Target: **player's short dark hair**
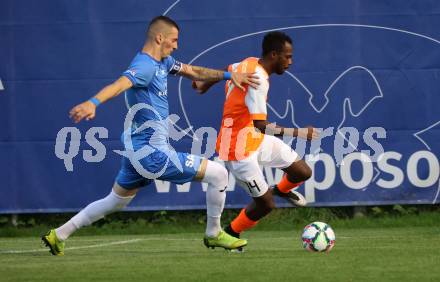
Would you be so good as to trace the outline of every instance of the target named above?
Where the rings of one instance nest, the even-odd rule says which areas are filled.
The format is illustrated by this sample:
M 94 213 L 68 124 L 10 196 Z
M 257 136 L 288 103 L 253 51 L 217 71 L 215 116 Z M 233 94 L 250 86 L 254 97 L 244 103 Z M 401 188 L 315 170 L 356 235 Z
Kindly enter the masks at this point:
M 175 27 L 179 32 L 180 30 L 180 29 L 176 22 L 170 18 L 166 16 L 160 15 L 162 16 L 158 16 L 152 19 L 150 22 L 147 30 L 150 30 L 150 27 L 157 23 L 161 21 L 164 22 L 169 25 Z
M 286 42 L 292 44 L 292 40 L 288 35 L 283 32 L 277 31 L 272 31 L 274 32 L 270 32 L 265 35 L 262 44 L 262 55 L 264 56 L 268 54 L 273 51 L 277 52 L 281 52 L 283 49 Z

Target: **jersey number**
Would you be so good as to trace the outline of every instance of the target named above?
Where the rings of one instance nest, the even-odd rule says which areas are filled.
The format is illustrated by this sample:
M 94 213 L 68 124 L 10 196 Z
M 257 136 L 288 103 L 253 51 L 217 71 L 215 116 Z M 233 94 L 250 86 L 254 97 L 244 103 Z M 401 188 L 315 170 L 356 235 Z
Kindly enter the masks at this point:
M 258 190 L 259 193 L 260 191 L 260 189 L 258 185 L 254 179 L 253 182 L 246 182 L 246 184 L 251 194 L 252 194 L 252 189 L 254 188 Z

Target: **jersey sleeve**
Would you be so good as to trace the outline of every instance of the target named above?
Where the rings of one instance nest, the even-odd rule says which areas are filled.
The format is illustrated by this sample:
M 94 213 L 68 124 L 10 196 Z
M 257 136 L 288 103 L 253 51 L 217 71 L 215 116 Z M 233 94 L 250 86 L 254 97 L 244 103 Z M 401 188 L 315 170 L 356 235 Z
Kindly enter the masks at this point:
M 175 75 L 180 72 L 180 71 L 182 67 L 182 63 L 176 60 L 171 56 L 167 56 L 169 57 L 165 58 L 165 63 L 167 67 L 168 73 L 174 75 Z
M 133 84 L 134 87 L 146 87 L 151 81 L 155 73 L 155 70 L 154 65 L 148 62 L 137 60 L 135 59 L 130 65 L 129 67 L 122 75 L 127 77 Z
M 265 77 L 264 73 L 257 67 L 256 74 L 260 83 L 256 89 L 249 86 L 247 92 L 245 99 L 245 103 L 248 109 L 252 119 L 257 120 L 267 120 L 267 107 L 266 103 L 269 87 L 269 83 L 266 76 Z

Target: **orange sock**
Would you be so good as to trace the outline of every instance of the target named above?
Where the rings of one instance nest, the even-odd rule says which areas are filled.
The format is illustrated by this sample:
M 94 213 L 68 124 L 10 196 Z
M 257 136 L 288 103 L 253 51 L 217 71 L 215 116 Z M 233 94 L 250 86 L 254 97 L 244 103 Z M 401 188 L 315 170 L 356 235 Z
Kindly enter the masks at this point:
M 282 179 L 281 180 L 277 185 L 279 191 L 283 193 L 287 193 L 293 189 L 301 185 L 304 181 L 297 183 L 293 183 L 288 180 L 287 175 L 288 174 L 284 174 Z
M 254 221 L 250 219 L 249 218 L 246 214 L 245 211 L 245 209 L 243 208 L 240 213 L 230 224 L 233 231 L 237 233 L 240 233 L 251 228 L 257 224 L 258 222 L 259 221 Z

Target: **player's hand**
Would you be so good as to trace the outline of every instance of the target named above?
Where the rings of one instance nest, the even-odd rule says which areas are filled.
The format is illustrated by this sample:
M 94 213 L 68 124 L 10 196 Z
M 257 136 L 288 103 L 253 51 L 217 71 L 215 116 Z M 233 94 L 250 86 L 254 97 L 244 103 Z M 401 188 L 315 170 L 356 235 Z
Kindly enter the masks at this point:
M 69 113 L 69 117 L 72 118 L 75 123 L 77 123 L 84 119 L 89 120 L 93 119 L 95 117 L 96 109 L 96 105 L 89 101 L 87 101 L 78 105 L 71 109 Z
M 231 80 L 235 86 L 244 91 L 245 89 L 243 85 L 246 84 L 256 89 L 260 83 L 259 84 L 258 77 L 255 73 L 242 73 L 232 72 L 231 75 Z
M 313 127 L 309 127 L 305 128 L 299 128 L 297 137 L 309 140 L 319 139 L 319 130 Z
M 213 84 L 206 81 L 192 81 L 192 87 L 197 93 L 202 94 L 206 93 Z

